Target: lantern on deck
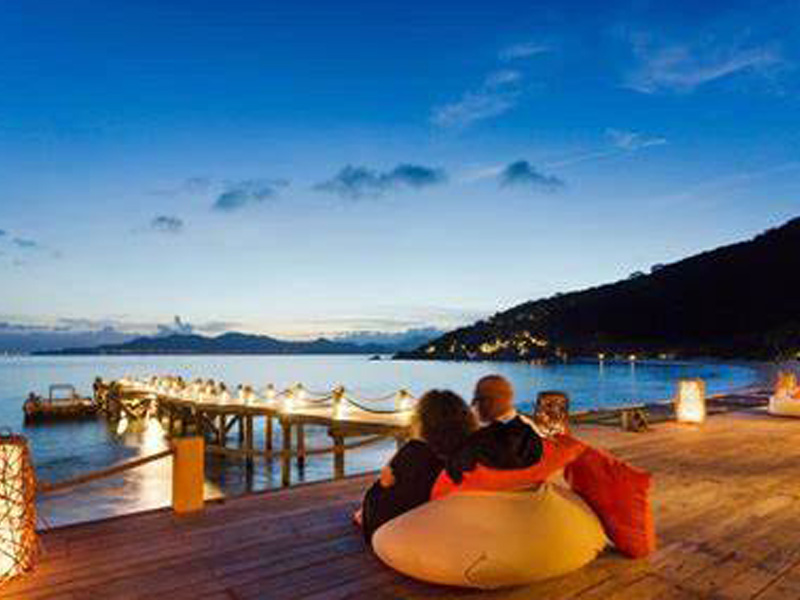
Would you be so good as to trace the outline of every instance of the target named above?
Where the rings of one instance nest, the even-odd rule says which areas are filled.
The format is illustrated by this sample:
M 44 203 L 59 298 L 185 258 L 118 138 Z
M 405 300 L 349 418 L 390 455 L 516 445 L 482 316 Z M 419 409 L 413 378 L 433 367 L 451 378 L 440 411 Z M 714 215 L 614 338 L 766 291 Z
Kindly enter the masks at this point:
M 38 541 L 35 529 L 36 522 L 35 503 L 35 479 L 26 437 L 9 433 L 0 433 L 0 585 L 14 577 L 32 568 L 38 549 Z
M 334 419 L 342 419 L 346 414 L 346 407 L 344 398 L 345 390 L 343 386 L 338 386 L 333 391 L 331 395 L 332 400 L 333 416 Z
M 796 375 L 792 372 L 785 371 L 779 372 L 774 394 L 777 397 L 784 397 L 788 398 L 794 395 L 798 388 Z
M 683 379 L 678 381 L 678 388 L 675 403 L 676 418 L 678 422 L 687 423 L 701 423 L 705 421 L 706 415 L 705 385 L 702 379 L 697 378 L 695 379 Z

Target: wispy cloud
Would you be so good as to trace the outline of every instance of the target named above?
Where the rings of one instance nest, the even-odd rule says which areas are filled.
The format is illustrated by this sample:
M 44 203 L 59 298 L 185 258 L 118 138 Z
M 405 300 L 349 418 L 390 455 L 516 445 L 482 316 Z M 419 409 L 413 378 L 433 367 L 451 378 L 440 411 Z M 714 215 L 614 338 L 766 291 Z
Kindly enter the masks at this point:
M 173 187 L 151 191 L 152 195 L 167 196 L 176 196 L 185 194 L 187 195 L 204 194 L 209 192 L 213 183 L 211 179 L 207 177 L 196 176 L 194 177 L 189 177 Z
M 393 170 L 382 172 L 368 167 L 348 165 L 344 167 L 332 178 L 313 186 L 316 190 L 335 194 L 344 198 L 355 199 L 380 196 L 390 191 L 406 188 L 415 189 L 420 189 L 445 182 L 447 178 L 446 173 L 443 169 L 411 164 L 399 164 Z
M 515 91 L 511 92 L 484 89 L 476 92 L 466 92 L 461 99 L 453 103 L 434 108 L 431 118 L 432 123 L 443 128 L 465 128 L 479 121 L 502 115 L 515 107 L 518 101 L 519 93 Z
M 499 52 L 499 57 L 501 60 L 508 61 L 518 59 L 522 59 L 545 53 L 549 51 L 548 46 L 533 42 L 526 42 L 508 46 Z
M 617 148 L 624 151 L 637 151 L 649 147 L 663 145 L 667 143 L 667 139 L 663 137 L 630 130 L 624 130 L 612 128 L 606 129 L 606 135 L 609 139 L 613 147 Z
M 277 197 L 281 189 L 289 185 L 288 181 L 284 179 L 253 179 L 227 183 L 224 190 L 216 198 L 212 208 L 217 211 L 231 213 L 252 204 L 258 204 Z
M 654 42 L 650 36 L 638 34 L 632 37 L 631 41 L 637 61 L 637 66 L 626 76 L 625 86 L 642 93 L 651 94 L 663 92 L 688 93 L 705 84 L 721 79 L 747 73 L 764 74 L 770 69 L 782 63 L 783 59 L 776 48 L 768 46 L 756 46 L 746 47 L 708 42 L 694 44 L 690 43 L 660 44 Z
M 40 247 L 39 243 L 34 240 L 26 238 L 15 237 L 12 241 L 13 244 L 22 249 L 27 250 L 32 250 L 39 249 Z
M 501 69 L 491 73 L 484 79 L 484 86 L 489 89 L 492 89 L 517 83 L 522 80 L 523 77 L 520 71 L 512 69 Z
M 150 226 L 153 230 L 164 233 L 176 234 L 181 232 L 184 227 L 184 221 L 178 217 L 165 215 L 160 215 L 153 218 L 150 223 Z
M 503 169 L 499 175 L 500 184 L 504 187 L 514 186 L 519 187 L 525 187 L 531 190 L 553 192 L 565 187 L 565 182 L 560 178 L 554 175 L 544 174 L 532 165 L 527 160 L 519 160 L 508 165 Z
M 499 116 L 513 109 L 517 104 L 521 95 L 520 85 L 523 79 L 523 74 L 517 69 L 499 69 L 489 73 L 477 89 L 467 91 L 456 101 L 438 106 L 433 108 L 430 119 L 433 124 L 441 128 L 464 129 L 477 122 Z

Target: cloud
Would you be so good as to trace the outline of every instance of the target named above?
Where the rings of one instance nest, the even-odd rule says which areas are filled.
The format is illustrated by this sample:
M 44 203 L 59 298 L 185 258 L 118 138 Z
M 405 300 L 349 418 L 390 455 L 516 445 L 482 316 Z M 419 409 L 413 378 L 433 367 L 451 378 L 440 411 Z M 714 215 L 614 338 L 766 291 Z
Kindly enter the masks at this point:
M 625 82 L 626 87 L 645 94 L 653 94 L 662 92 L 689 93 L 706 83 L 740 74 L 751 73 L 764 74 L 771 68 L 784 62 L 777 50 L 765 46 L 745 48 L 733 46 L 722 46 L 707 42 L 702 44 L 689 44 L 685 43 L 666 45 L 653 44 L 649 36 L 638 35 L 631 38 L 638 65 L 628 75 Z
M 501 186 L 505 187 L 512 186 L 523 186 L 536 190 L 540 190 L 553 192 L 565 187 L 565 182 L 556 176 L 543 174 L 539 171 L 527 161 L 523 160 L 519 160 L 510 164 L 503 169 L 499 176 Z
M 34 250 L 40 248 L 39 244 L 35 241 L 30 239 L 16 237 L 12 239 L 12 243 L 18 247 L 25 250 Z
M 150 223 L 151 229 L 159 232 L 175 234 L 181 232 L 184 227 L 184 220 L 174 216 L 161 215 L 153 218 Z
M 212 179 L 205 177 L 197 176 L 185 179 L 181 183 L 174 187 L 165 189 L 155 190 L 149 193 L 154 195 L 163 196 L 176 196 L 184 194 L 192 195 L 208 193 L 212 185 Z
M 667 143 L 666 138 L 629 130 L 622 130 L 609 127 L 606 131 L 606 135 L 613 147 L 626 151 L 637 151 L 649 147 L 663 145 Z
M 390 171 L 382 172 L 367 167 L 348 165 L 344 167 L 332 178 L 313 186 L 316 190 L 335 194 L 345 198 L 356 199 L 368 197 L 378 197 L 390 191 L 406 188 L 420 189 L 445 182 L 447 178 L 445 171 L 441 169 L 411 164 L 400 164 Z
M 7 234 L 5 230 L 0 229 L 0 237 L 4 237 Z
M 531 57 L 540 54 L 548 52 L 549 48 L 543 45 L 532 42 L 528 42 L 526 43 L 514 44 L 503 49 L 499 54 L 499 59 L 506 61 Z
M 484 79 L 484 87 L 489 88 L 496 88 L 517 83 L 522 80 L 522 74 L 520 71 L 511 69 L 501 69 L 491 73 Z
M 464 93 L 460 100 L 434 108 L 431 117 L 431 121 L 434 125 L 444 128 L 463 129 L 479 121 L 502 115 L 515 107 L 519 98 L 519 92 L 515 90 L 499 90 L 483 88 L 478 91 L 471 91 Z
M 213 209 L 222 212 L 234 212 L 248 205 L 262 203 L 277 197 L 281 188 L 288 186 L 289 182 L 283 179 L 254 179 L 235 182 L 229 182 L 222 193 L 218 195 L 213 205 Z

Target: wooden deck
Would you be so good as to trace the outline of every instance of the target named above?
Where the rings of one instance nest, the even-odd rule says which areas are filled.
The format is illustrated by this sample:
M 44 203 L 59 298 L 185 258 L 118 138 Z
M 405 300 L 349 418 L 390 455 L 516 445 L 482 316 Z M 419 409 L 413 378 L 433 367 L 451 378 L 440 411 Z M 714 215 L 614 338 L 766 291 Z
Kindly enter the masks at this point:
M 1 590 L 0 596 L 9 600 L 57 599 L 62 600 L 165 598 L 173 600 L 342 598 L 371 599 L 406 598 L 602 599 L 623 598 L 757 598 L 761 600 L 800 598 L 800 420 L 782 419 L 755 413 L 736 413 L 712 417 L 702 428 L 665 423 L 648 433 L 636 434 L 595 426 L 578 428 L 578 434 L 586 440 L 609 449 L 656 474 L 655 505 L 661 549 L 648 560 L 631 561 L 610 550 L 579 572 L 524 588 L 485 593 L 423 585 L 396 574 L 381 565 L 367 550 L 348 519 L 371 477 L 359 477 L 260 494 L 211 505 L 199 516 L 177 520 L 169 511 L 156 511 L 49 531 L 43 535 L 44 555 L 36 571 Z

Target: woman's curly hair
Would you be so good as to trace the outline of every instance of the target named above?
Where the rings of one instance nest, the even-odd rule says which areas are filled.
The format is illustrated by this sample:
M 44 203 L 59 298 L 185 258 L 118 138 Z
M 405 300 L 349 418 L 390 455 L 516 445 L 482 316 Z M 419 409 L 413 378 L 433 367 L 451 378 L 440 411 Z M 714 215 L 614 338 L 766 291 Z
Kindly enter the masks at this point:
M 421 437 L 431 448 L 438 455 L 443 458 L 448 458 L 460 449 L 466 439 L 477 427 L 476 419 L 466 402 L 457 394 L 449 390 L 434 389 L 425 393 L 418 401 L 415 411 L 415 418 Z

